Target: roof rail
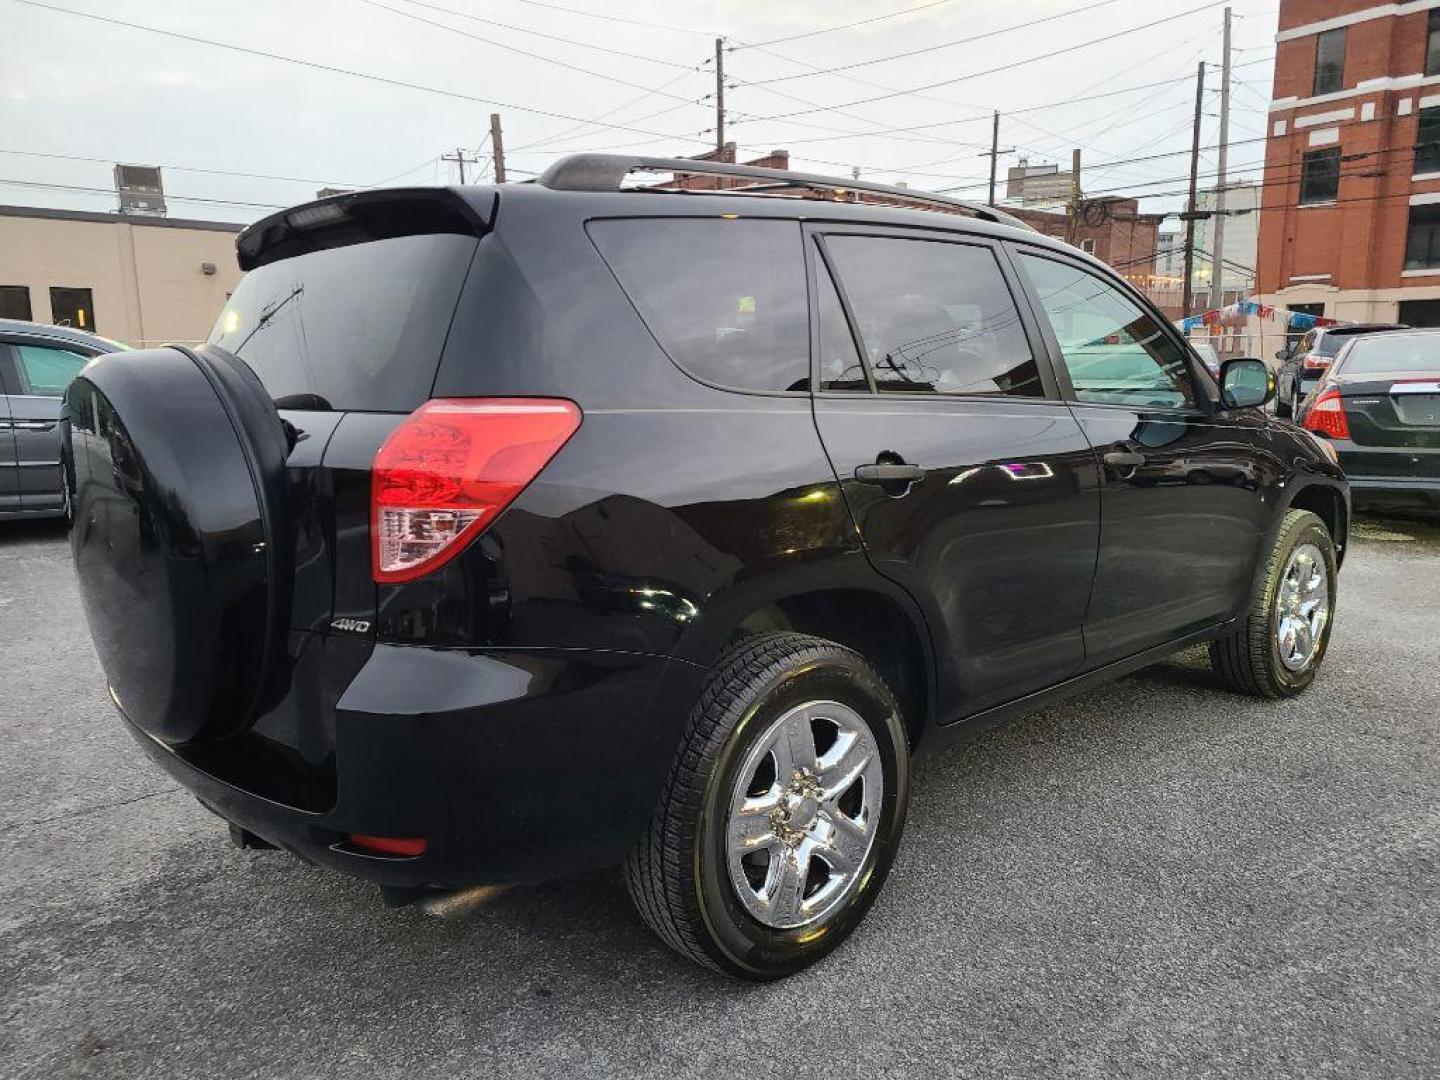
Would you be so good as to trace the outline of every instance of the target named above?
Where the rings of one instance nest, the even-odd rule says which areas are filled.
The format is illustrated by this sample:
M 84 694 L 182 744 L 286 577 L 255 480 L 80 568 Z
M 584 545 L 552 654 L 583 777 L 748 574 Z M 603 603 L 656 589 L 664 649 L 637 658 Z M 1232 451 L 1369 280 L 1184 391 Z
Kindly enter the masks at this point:
M 560 191 L 620 191 L 627 176 L 636 171 L 721 176 L 770 181 L 769 189 L 806 189 L 820 193 L 842 194 L 853 193 L 880 195 L 895 200 L 973 216 L 991 222 L 1033 231 L 1030 226 L 1018 218 L 989 206 L 904 187 L 755 166 L 698 159 L 678 159 L 596 153 L 571 155 L 555 162 L 535 181 L 541 186 Z M 720 189 L 726 194 L 745 194 L 750 188 Z

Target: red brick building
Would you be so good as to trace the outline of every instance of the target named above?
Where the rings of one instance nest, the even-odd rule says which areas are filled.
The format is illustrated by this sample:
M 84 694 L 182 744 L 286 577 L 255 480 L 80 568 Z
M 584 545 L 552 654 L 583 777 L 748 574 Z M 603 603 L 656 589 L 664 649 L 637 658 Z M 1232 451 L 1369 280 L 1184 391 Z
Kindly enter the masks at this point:
M 1165 216 L 1139 213 L 1138 200 L 1131 198 L 1098 198 L 1082 200 L 1073 242 L 1076 246 L 1100 259 L 1143 289 L 1149 287 L 1156 263 L 1159 226 Z M 1022 220 L 1044 235 L 1069 240 L 1069 221 L 1066 213 L 1041 211 L 1005 205 L 1004 211 Z
M 1417 325 L 1440 325 L 1440 0 L 1382 3 L 1373 0 L 1280 0 L 1274 92 L 1270 107 L 1258 249 L 1257 299 L 1345 320 L 1405 321 Z

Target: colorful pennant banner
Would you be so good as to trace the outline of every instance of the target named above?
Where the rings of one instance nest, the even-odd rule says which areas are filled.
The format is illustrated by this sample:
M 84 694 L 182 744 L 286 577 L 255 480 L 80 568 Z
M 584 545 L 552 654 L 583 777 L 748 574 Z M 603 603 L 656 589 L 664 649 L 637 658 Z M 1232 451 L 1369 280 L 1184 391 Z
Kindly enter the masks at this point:
M 1225 307 L 1213 309 L 1185 318 L 1182 323 L 1182 329 L 1187 333 L 1199 326 L 1231 326 L 1242 325 L 1248 317 L 1253 316 L 1274 321 L 1284 321 L 1290 329 L 1301 330 L 1339 325 L 1341 320 L 1276 307 L 1251 300 L 1243 300 Z

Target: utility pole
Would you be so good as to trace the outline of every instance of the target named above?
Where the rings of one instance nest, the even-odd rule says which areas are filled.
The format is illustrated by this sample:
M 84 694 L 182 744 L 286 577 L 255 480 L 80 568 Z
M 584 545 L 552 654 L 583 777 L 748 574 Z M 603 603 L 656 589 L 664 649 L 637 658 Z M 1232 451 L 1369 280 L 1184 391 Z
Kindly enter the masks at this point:
M 466 184 L 466 177 L 465 168 L 466 164 L 478 164 L 478 159 L 468 155 L 463 148 L 457 148 L 453 155 L 447 154 L 441 155 L 441 161 L 457 163 L 459 173 L 459 182 L 462 186 Z
M 492 113 L 490 117 L 490 131 L 495 177 L 495 183 L 500 184 L 506 182 L 506 175 L 503 140 L 500 113 Z
M 724 94 L 725 87 L 724 70 L 724 38 L 718 36 L 715 40 L 716 100 L 716 122 L 715 126 L 716 144 L 716 161 L 723 161 L 725 145 L 725 117 Z
M 1073 245 L 1077 242 L 1081 204 L 1081 150 L 1077 147 L 1072 150 L 1071 189 L 1067 209 L 1067 242 Z
M 1215 194 L 1214 227 L 1212 233 L 1212 282 L 1215 298 L 1211 306 L 1219 307 L 1224 305 L 1224 237 L 1226 218 L 1226 196 L 1231 74 L 1231 8 L 1225 7 L 1224 15 L 1218 151 L 1217 156 L 1217 176 Z
M 992 142 L 990 152 L 981 152 L 980 156 L 988 156 L 990 160 L 989 191 L 988 205 L 995 206 L 996 201 L 997 166 L 999 153 L 1011 153 L 1014 148 L 1006 148 L 1002 150 L 999 146 L 999 136 L 1000 114 L 997 109 L 994 113 L 992 129 Z
M 1184 256 L 1184 277 L 1182 299 L 1182 317 L 1191 316 L 1193 267 L 1194 263 L 1194 235 L 1199 153 L 1204 91 L 1205 64 L 1202 60 L 1198 66 L 1192 140 L 1189 182 L 1189 193 L 1186 217 L 1186 234 Z

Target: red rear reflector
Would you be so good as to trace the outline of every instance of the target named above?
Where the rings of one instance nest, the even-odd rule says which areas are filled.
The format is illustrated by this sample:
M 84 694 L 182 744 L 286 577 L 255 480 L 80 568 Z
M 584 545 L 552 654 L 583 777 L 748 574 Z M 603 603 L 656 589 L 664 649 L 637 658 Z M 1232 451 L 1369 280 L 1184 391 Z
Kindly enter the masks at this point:
M 1332 358 L 1315 354 L 1308 354 L 1304 359 L 1303 365 L 1306 370 L 1324 370 L 1330 366 Z
M 1314 432 L 1333 438 L 1349 440 L 1350 436 L 1347 417 L 1339 391 L 1335 389 L 1330 389 L 1321 394 L 1303 418 L 1303 427 Z
M 548 463 L 581 425 L 580 407 L 564 399 L 496 398 L 492 399 L 434 399 L 421 406 L 390 434 L 376 455 L 372 469 L 372 572 L 376 582 L 411 581 L 440 567 L 491 524 Z
M 347 837 L 350 844 L 368 852 L 396 856 L 413 857 L 423 854 L 428 846 L 425 838 L 394 838 L 352 834 Z

